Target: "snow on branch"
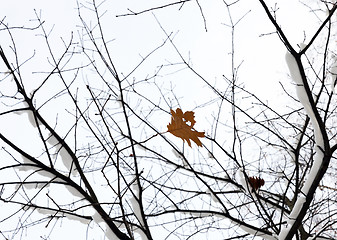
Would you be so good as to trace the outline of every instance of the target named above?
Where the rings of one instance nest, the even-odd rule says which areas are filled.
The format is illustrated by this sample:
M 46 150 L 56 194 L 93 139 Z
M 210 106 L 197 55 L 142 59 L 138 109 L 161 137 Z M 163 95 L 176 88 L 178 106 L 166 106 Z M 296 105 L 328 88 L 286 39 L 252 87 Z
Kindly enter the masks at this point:
M 312 124 L 314 130 L 315 146 L 315 153 L 312 166 L 307 176 L 306 175 L 306 180 L 302 188 L 299 196 L 296 200 L 295 204 L 287 220 L 287 224 L 282 228 L 278 236 L 279 240 L 287 239 L 288 234 L 300 213 L 303 206 L 306 203 L 307 199 L 306 197 L 321 167 L 323 160 L 324 155 L 323 152 L 324 146 L 323 135 L 320 128 L 318 121 L 315 114 L 309 101 L 309 97 L 311 92 L 306 91 L 301 73 L 300 72 L 298 62 L 295 58 L 291 53 L 287 52 L 286 55 L 286 60 L 290 73 L 291 77 L 296 85 L 296 90 L 297 96 L 299 100 L 303 106 L 306 113 L 309 117 Z
M 257 236 L 262 238 L 266 240 L 275 240 L 279 239 L 275 236 L 271 236 L 255 230 L 242 225 L 239 227 L 242 229 L 253 236 Z
M 323 138 L 319 125 L 311 106 L 309 100 L 308 94 L 312 94 L 311 93 L 307 93 L 304 87 L 304 84 L 299 69 L 298 64 L 296 60 L 293 55 L 289 52 L 287 52 L 286 55 L 286 60 L 290 73 L 291 77 L 295 83 L 296 85 L 296 90 L 297 96 L 299 100 L 303 106 L 311 121 L 314 129 L 315 140 L 317 145 L 321 147 L 324 145 Z

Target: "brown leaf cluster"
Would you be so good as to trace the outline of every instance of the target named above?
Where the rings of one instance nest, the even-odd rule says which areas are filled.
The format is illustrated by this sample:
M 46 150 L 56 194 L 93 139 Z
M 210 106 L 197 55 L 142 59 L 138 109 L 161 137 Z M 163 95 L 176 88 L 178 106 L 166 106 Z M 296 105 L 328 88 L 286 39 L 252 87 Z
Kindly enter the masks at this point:
M 194 141 L 197 145 L 202 147 L 202 144 L 199 138 L 204 137 L 204 132 L 199 132 L 195 130 L 193 128 L 196 122 L 194 119 L 194 112 L 192 111 L 186 111 L 184 114 L 180 108 L 177 108 L 176 111 L 175 111 L 171 109 L 171 115 L 172 113 L 171 122 L 167 126 L 169 132 L 175 136 L 182 139 L 182 140 L 187 142 L 190 147 L 191 147 L 191 142 L 190 140 Z
M 263 179 L 259 177 L 249 177 L 249 182 L 253 189 L 254 188 L 256 190 L 262 187 L 265 183 L 264 179 Z

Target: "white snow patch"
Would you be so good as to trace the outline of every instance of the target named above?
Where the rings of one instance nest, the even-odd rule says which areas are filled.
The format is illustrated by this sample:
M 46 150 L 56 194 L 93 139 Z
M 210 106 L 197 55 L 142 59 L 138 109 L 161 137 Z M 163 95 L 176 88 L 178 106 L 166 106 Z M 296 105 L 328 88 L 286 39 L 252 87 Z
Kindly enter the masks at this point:
M 189 166 L 189 164 L 185 158 L 181 157 L 182 163 L 182 165 L 186 168 L 190 167 Z
M 39 170 L 35 172 L 42 176 L 49 178 L 54 178 L 55 176 L 55 175 L 49 172 L 43 170 Z
M 83 196 L 78 190 L 73 187 L 69 185 L 65 185 L 66 188 L 73 196 L 83 198 Z
M 30 206 L 27 205 L 23 207 L 22 210 L 27 211 L 29 210 Z
M 182 157 L 181 153 L 180 153 L 173 148 L 172 151 L 175 156 L 180 159 L 182 158 Z
M 295 83 L 301 85 L 303 84 L 300 72 L 298 68 L 298 66 L 296 60 L 291 53 L 287 51 L 285 58 L 286 58 L 286 62 L 290 72 L 290 74 Z
M 291 76 L 293 80 L 296 84 L 296 89 L 298 98 L 303 106 L 311 121 L 314 129 L 315 140 L 317 145 L 322 147 L 323 145 L 323 138 L 321 133 L 319 127 L 317 120 L 312 110 L 309 100 L 308 96 L 304 88 L 303 83 L 299 69 L 297 63 L 295 59 L 291 54 L 291 53 L 287 52 L 286 55 L 286 60 L 290 73 Z
M 41 125 L 41 121 L 40 123 L 37 119 L 35 121 L 35 117 L 34 114 L 31 110 L 27 110 L 29 111 L 25 111 L 27 112 L 29 121 L 31 125 L 35 128 L 37 127 L 36 121 L 38 124 L 39 125 Z
M 37 127 L 36 121 L 37 121 L 39 126 L 40 125 L 43 124 L 37 120 L 36 120 L 35 122 L 35 117 L 33 111 L 29 109 L 29 110 L 16 111 L 15 113 L 19 115 L 24 114 L 22 113 L 27 113 L 28 118 L 31 125 L 36 128 Z M 29 108 L 29 106 L 27 102 L 25 101 L 23 101 L 24 108 Z
M 117 98 L 117 102 L 120 108 L 124 107 L 123 106 L 122 101 L 122 95 L 120 94 Z
M 22 185 L 20 184 L 15 184 L 14 187 L 17 191 Z M 0 202 L 1 202 L 1 201 L 0 200 Z
M 12 112 L 18 115 L 22 115 L 25 114 L 27 110 L 19 110 L 14 112 Z
M 191 212 L 190 214 L 197 217 L 202 217 L 200 218 L 205 217 L 213 217 L 214 215 L 214 213 L 209 213 L 195 212 Z
M 278 240 L 284 240 L 288 233 L 290 229 L 290 227 L 286 226 L 282 228 L 278 236 Z
M 21 115 L 29 112 L 31 110 L 20 110 L 13 112 L 18 115 Z M 26 101 L 23 101 L 22 104 L 24 105 L 23 108 L 28 108 L 29 106 Z
M 134 146 L 138 149 L 146 152 L 147 151 L 145 143 L 141 143 L 143 144 L 137 144 Z
M 316 155 L 315 153 L 313 164 L 307 177 L 307 179 L 302 189 L 303 194 L 307 194 L 321 166 L 324 156 L 321 150 L 316 146 L 315 147 Z
M 296 84 L 297 93 L 298 97 L 310 119 L 314 129 L 314 134 L 316 145 L 324 149 L 324 145 L 323 138 L 319 125 L 310 105 L 307 94 L 304 88 L 301 76 L 295 59 L 288 51 L 286 55 L 286 60 L 288 65 L 291 76 Z M 318 170 L 320 167 L 323 156 L 322 154 L 318 154 L 322 151 L 316 146 L 316 154 L 314 160 L 314 164 L 309 174 L 308 173 L 308 178 L 302 190 L 303 194 L 307 194 L 311 184 L 316 175 Z
M 185 167 L 189 167 L 189 166 L 188 162 L 187 162 L 182 154 L 182 153 L 179 152 L 174 149 L 172 149 L 173 154 L 177 157 L 177 158 L 182 160 L 182 165 Z
M 269 240 L 276 240 L 278 239 L 274 236 L 267 235 L 263 233 L 250 228 L 242 225 L 240 225 L 240 228 L 244 230 L 246 232 L 252 235 L 252 236 L 256 236 L 261 237 L 264 239 Z
M 82 223 L 87 225 L 92 220 L 84 218 L 74 215 L 65 213 L 64 214 L 64 215 L 67 219 L 81 222 Z
M 308 192 L 321 166 L 324 155 L 320 149 L 324 149 L 324 143 L 322 133 L 319 127 L 319 125 L 310 104 L 308 94 L 312 94 L 310 92 L 308 93 L 305 91 L 303 83 L 297 63 L 295 59 L 291 54 L 292 53 L 287 52 L 286 56 L 286 60 L 291 76 L 293 80 L 296 84 L 297 96 L 304 108 L 311 121 L 312 125 L 314 129 L 314 135 L 316 144 L 315 149 L 316 153 L 314 157 L 313 165 L 308 175 L 307 174 L 307 179 L 301 191 L 304 196 L 302 196 L 297 199 L 289 217 L 290 219 L 286 227 L 282 228 L 282 229 L 279 235 L 279 240 L 283 240 L 287 234 L 292 225 L 294 221 L 292 220 L 296 219 L 306 200 L 305 196 Z
M 109 227 L 105 222 L 104 224 L 105 236 L 110 240 L 115 240 L 119 239 L 115 234 Z M 142 240 L 148 240 L 148 239 L 142 230 L 138 228 L 134 228 L 133 231 L 140 236 Z M 119 229 L 125 229 L 125 225 L 120 223 L 117 223 L 115 222 Z M 134 238 L 137 239 L 139 238 Z
M 237 172 L 235 177 L 236 177 L 237 182 L 242 185 L 247 192 L 250 192 L 250 185 L 249 187 L 247 180 L 246 182 L 245 176 L 244 176 L 242 167 L 240 168 L 239 168 Z
M 36 208 L 37 212 L 38 212 L 41 214 L 50 216 L 48 215 L 54 215 L 55 213 L 55 211 L 53 210 L 40 208 Z
M 24 163 L 28 163 L 30 164 L 35 163 L 33 162 L 27 158 L 22 155 L 21 155 L 23 162 Z
M 131 184 L 133 194 L 138 198 L 139 198 L 140 190 L 139 186 L 137 182 L 137 178 L 136 175 L 133 175 L 134 178 L 132 179 L 134 179 L 132 185 Z
M 31 161 L 27 158 L 22 155 L 21 156 L 23 161 L 22 162 L 23 165 L 18 166 L 17 169 L 20 171 L 26 171 L 33 170 L 33 167 L 24 165 L 25 164 L 33 164 L 35 163 Z
M 328 9 L 325 10 L 326 17 L 328 17 L 330 14 L 330 10 Z
M 212 152 L 208 152 L 208 157 L 212 159 L 215 159 L 215 157 Z
M 145 234 L 141 229 L 137 228 L 136 227 L 135 231 L 138 235 L 139 234 L 142 240 L 148 240 L 147 236 Z
M 23 185 L 26 189 L 40 189 L 46 184 L 37 183 L 33 183 L 35 182 L 30 183 L 24 182 Z
M 72 171 L 71 172 L 72 176 L 76 176 L 78 175 L 78 171 L 76 169 L 75 164 L 71 164 L 73 163 L 73 161 L 70 155 L 64 147 L 60 147 L 62 148 L 59 151 L 59 155 L 62 161 L 64 166 L 69 170 L 70 170 L 70 167 Z
M 215 195 L 211 192 L 212 191 L 208 189 L 207 188 L 206 193 L 210 194 L 211 197 L 213 201 L 218 202 L 219 202 L 219 201 Z
M 32 170 L 30 166 L 26 166 L 22 165 L 17 168 L 19 171 L 23 171 L 24 172 Z
M 325 240 L 328 238 L 314 236 L 312 237 L 307 238 L 307 240 Z
M 95 211 L 95 212 L 92 216 L 93 220 L 98 224 L 104 222 L 103 218 Z
M 144 226 L 144 223 L 142 218 L 141 211 L 139 204 L 135 197 L 134 196 L 129 199 L 131 203 L 133 211 L 136 217 L 141 225 Z
M 107 238 L 107 239 L 111 240 L 115 240 L 119 239 L 111 229 L 106 225 L 105 231 L 105 235 Z
M 336 77 L 337 77 L 337 56 L 335 55 L 333 55 L 332 58 L 333 62 L 330 68 L 330 72 L 329 70 L 330 75 L 331 87 L 331 92 L 334 93 L 335 91 L 335 85 L 334 85 Z
M 303 50 L 307 45 L 308 44 L 302 43 L 299 44 L 300 50 Z
M 297 199 L 295 204 L 289 216 L 289 217 L 291 220 L 296 218 L 297 217 L 299 213 L 302 208 L 303 204 L 306 202 L 306 198 L 303 196 L 302 196 Z
M 60 142 L 50 133 L 47 139 L 47 142 L 52 146 L 54 146 L 58 144 Z
M 144 224 L 143 220 L 139 203 L 137 199 L 139 199 L 140 195 L 140 185 L 139 187 L 137 180 L 137 178 L 134 174 L 134 180 L 131 186 L 132 188 L 133 195 L 132 196 L 129 200 L 130 200 L 133 211 L 136 217 L 140 223 L 140 224 L 144 226 Z
M 59 155 L 64 165 L 67 169 L 70 169 L 72 161 L 71 157 L 68 153 L 64 147 L 61 147 L 60 152 L 59 150 Z
M 306 111 L 310 118 L 314 117 L 312 110 L 310 106 L 309 100 L 303 84 L 302 78 L 296 60 L 292 55 L 291 53 L 287 52 L 286 55 L 286 62 L 288 66 L 291 77 L 295 83 L 296 84 L 296 88 L 297 96 L 299 100 L 304 107 Z

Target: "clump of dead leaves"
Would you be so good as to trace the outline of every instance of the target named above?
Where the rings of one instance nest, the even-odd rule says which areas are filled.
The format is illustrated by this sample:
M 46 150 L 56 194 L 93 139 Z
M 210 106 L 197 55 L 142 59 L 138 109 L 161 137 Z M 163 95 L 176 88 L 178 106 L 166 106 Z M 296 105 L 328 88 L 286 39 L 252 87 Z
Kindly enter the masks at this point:
M 264 179 L 259 177 L 257 177 L 253 176 L 255 177 L 251 177 L 247 178 L 249 179 L 249 182 L 253 189 L 254 188 L 256 190 L 262 187 L 265 183 Z

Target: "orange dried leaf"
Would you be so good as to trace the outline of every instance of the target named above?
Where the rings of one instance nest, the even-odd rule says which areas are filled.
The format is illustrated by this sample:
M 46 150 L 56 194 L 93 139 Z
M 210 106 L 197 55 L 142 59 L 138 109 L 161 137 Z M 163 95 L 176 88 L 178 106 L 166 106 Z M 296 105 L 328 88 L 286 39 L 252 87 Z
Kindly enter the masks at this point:
M 203 132 L 199 132 L 195 130 L 194 131 L 193 125 L 194 126 L 196 122 L 194 119 L 194 112 L 192 111 L 186 111 L 184 114 L 180 108 L 177 108 L 176 111 L 175 111 L 171 109 L 171 115 L 172 113 L 171 122 L 167 126 L 169 132 L 175 136 L 181 138 L 184 142 L 186 139 L 186 141 L 191 148 L 191 144 L 190 140 L 194 141 L 197 145 L 203 147 L 199 138 L 201 137 L 205 137 Z

